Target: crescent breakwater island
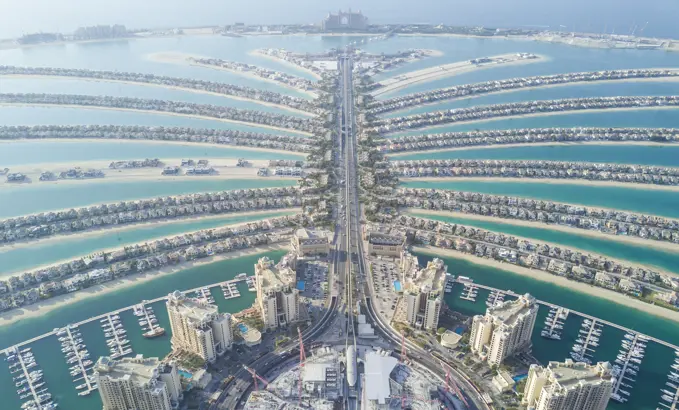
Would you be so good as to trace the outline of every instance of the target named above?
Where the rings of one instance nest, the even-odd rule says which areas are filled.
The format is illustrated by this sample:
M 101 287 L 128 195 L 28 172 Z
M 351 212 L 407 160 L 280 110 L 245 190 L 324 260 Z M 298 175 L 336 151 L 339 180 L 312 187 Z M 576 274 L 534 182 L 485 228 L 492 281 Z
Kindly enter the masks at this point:
M 658 373 L 668 372 L 679 343 L 679 272 L 661 254 L 679 250 L 679 220 L 657 216 L 663 209 L 606 202 L 607 209 L 548 200 L 532 200 L 530 187 L 516 196 L 480 194 L 482 183 L 469 184 L 468 192 L 439 189 L 447 178 L 529 180 L 534 187 L 554 180 L 638 188 L 676 190 L 679 174 L 672 158 L 642 158 L 637 166 L 621 152 L 587 151 L 588 163 L 560 147 L 568 143 L 671 146 L 679 134 L 674 128 L 552 128 L 451 132 L 389 138 L 393 132 L 513 116 L 546 115 L 564 111 L 677 108 L 679 96 L 628 96 L 537 100 L 466 108 L 384 118 L 385 114 L 462 98 L 529 88 L 611 81 L 675 81 L 679 69 L 640 69 L 551 74 L 582 61 L 584 53 L 510 42 L 514 39 L 540 38 L 545 32 L 417 25 L 370 26 L 360 12 L 329 14 L 318 31 L 332 35 L 349 25 L 354 34 L 372 33 L 362 40 L 332 39 L 330 51 L 318 51 L 318 44 L 293 47 L 312 27 L 260 26 L 254 41 L 255 30 L 241 23 L 200 33 L 213 37 L 204 42 L 152 40 L 135 49 L 110 52 L 175 64 L 170 71 L 234 78 L 231 74 L 200 71 L 208 67 L 275 84 L 276 93 L 217 82 L 132 72 L 158 64 L 119 61 L 122 72 L 22 67 L 22 58 L 10 59 L 13 65 L 0 67 L 0 76 L 63 78 L 130 83 L 220 95 L 285 108 L 289 115 L 228 107 L 137 98 L 51 94 L 0 94 L 0 105 L 67 106 L 83 116 L 104 108 L 212 119 L 270 129 L 272 133 L 134 125 L 0 126 L 0 149 L 10 146 L 27 157 L 23 162 L 6 155 L 6 174 L 59 175 L 63 166 L 102 171 L 106 177 L 71 183 L 68 179 L 0 186 L 0 192 L 31 191 L 0 224 L 0 252 L 15 252 L 8 261 L 58 242 L 106 234 L 107 241 L 7 268 L 0 276 L 0 331 L 14 346 L 6 350 L 9 373 L 0 371 L 0 388 L 17 386 L 18 397 L 6 393 L 8 408 L 54 410 L 44 390 L 26 389 L 12 380 L 18 361 L 43 364 L 45 375 L 23 371 L 28 384 L 49 387 L 61 408 L 101 409 L 98 397 L 80 398 L 98 388 L 106 401 L 103 362 L 111 366 L 141 359 L 117 358 L 132 352 L 160 358 L 171 352 L 163 363 L 181 369 L 176 379 L 194 387 L 184 400 L 163 388 L 166 409 L 199 404 L 211 410 L 255 410 L 284 407 L 366 409 L 396 408 L 485 410 L 518 407 L 522 378 L 536 365 L 563 359 L 582 344 L 572 326 L 603 322 L 606 334 L 596 355 L 573 355 L 577 369 L 598 369 L 594 383 L 617 385 L 601 393 L 636 410 L 650 410 L 661 397 Z M 556 155 L 532 151 L 513 160 L 500 158 L 456 159 L 397 161 L 386 153 L 453 148 L 541 145 L 553 145 Z M 373 95 L 477 69 L 514 66 L 477 79 L 522 71 L 546 74 L 468 84 L 377 101 Z M 71 387 L 62 358 L 50 364 L 63 332 L 79 332 L 93 356 L 120 355 L 80 369 L 88 388 L 81 395 L 82 381 Z M 199 335 L 215 350 L 211 354 L 185 342 L 176 326 L 193 323 L 193 316 L 182 318 L 182 304 L 201 308 Z M 121 182 L 114 198 L 61 201 L 57 195 L 109 189 L 114 179 L 142 178 L 155 174 L 134 190 Z M 457 39 L 411 41 L 408 33 L 507 39 L 483 50 L 464 50 Z M 601 364 L 632 338 L 650 344 L 648 362 L 615 359 L 612 365 Z M 296 187 L 226 190 L 219 178 L 246 176 L 253 180 L 232 186 L 285 185 L 287 181 L 263 183 L 264 174 L 297 179 Z M 146 41 L 140 37 L 187 36 L 199 30 L 135 32 L 116 26 L 110 37 Z M 643 39 L 602 37 L 613 47 L 673 49 L 672 43 L 656 46 Z M 558 337 L 545 337 L 534 324 L 550 317 L 562 322 Z M 492 339 L 519 336 L 523 340 L 502 354 L 493 354 Z M 52 206 L 20 207 L 37 192 L 54 192 Z M 165 335 L 126 330 L 129 320 L 163 327 Z M 640 372 L 634 397 L 618 387 L 632 372 Z M 426 190 L 401 187 L 407 177 L 431 178 Z M 272 150 L 264 162 L 229 145 Z M 636 66 L 634 59 L 613 50 L 610 66 Z M 84 143 L 112 148 L 108 155 L 62 152 L 87 149 Z M 253 257 L 211 265 L 214 261 L 251 252 L 268 252 L 256 261 Z M 49 32 L 22 38 L 25 43 L 53 43 Z M 63 144 L 55 155 L 31 155 L 31 150 Z M 144 185 L 164 178 L 166 187 L 144 194 Z M 473 226 L 478 221 L 498 220 L 525 228 L 510 230 L 499 223 Z M 664 52 L 651 66 L 673 66 L 671 56 Z M 188 175 L 193 168 L 217 173 L 213 179 Z M 487 342 L 480 341 L 479 321 L 501 328 L 485 330 Z M 179 226 L 141 233 L 142 227 L 173 223 Z M 154 154 L 152 148 L 173 143 L 172 154 Z M 32 55 L 30 61 L 48 67 L 56 64 Z M 125 239 L 115 233 L 137 229 L 140 234 Z M 551 234 L 540 237 L 526 228 L 537 226 Z M 615 252 L 637 246 L 638 257 Z M 176 196 L 166 191 L 215 191 Z M 81 30 L 95 37 L 108 30 L 95 28 Z M 476 305 L 477 290 L 493 292 Z M 185 157 L 173 148 L 194 145 Z M 376 47 L 354 48 L 374 40 L 382 41 Z M 203 372 L 214 378 L 212 383 L 198 380 Z M 186 53 L 153 51 L 177 47 Z M 252 293 L 235 300 L 246 285 Z M 77 358 L 89 358 L 80 345 Z M 255 65 L 266 60 L 273 69 Z
M 679 139 L 679 130 L 671 128 L 544 128 L 493 130 L 439 133 L 396 137 L 381 140 L 377 140 L 379 152 L 390 153 L 389 158 L 396 158 L 414 151 L 452 151 L 470 148 L 496 148 L 527 145 L 554 145 L 574 143 L 593 144 L 639 144 L 650 145 L 675 144 Z
M 678 108 L 679 102 L 679 96 L 621 96 L 617 97 L 599 97 L 533 101 L 470 107 L 425 113 L 408 116 L 372 120 L 371 127 L 365 129 L 365 133 L 376 134 L 387 134 L 407 130 L 434 128 L 451 124 L 476 122 L 507 117 L 513 117 L 537 115 L 547 115 L 564 112 L 604 110 Z
M 0 94 L 0 105 L 60 106 L 148 112 L 217 120 L 280 130 L 292 130 L 304 135 L 311 135 L 322 132 L 322 124 L 318 118 L 309 119 L 279 114 L 220 106 L 163 100 L 158 100 L 124 97 L 96 96 L 61 94 Z
M 411 160 L 390 162 L 391 172 L 400 177 L 409 178 L 426 178 L 431 177 L 454 178 L 511 178 L 600 181 L 604 182 L 674 186 L 679 185 L 679 168 L 635 165 L 580 162 L 555 161 L 503 160 L 472 160 L 453 159 L 449 160 Z

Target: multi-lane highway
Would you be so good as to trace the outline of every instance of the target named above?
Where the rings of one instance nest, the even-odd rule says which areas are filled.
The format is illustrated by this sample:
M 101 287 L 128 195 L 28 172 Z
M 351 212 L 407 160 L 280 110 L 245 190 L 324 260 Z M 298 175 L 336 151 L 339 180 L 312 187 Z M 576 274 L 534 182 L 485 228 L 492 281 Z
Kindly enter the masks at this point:
M 361 235 L 361 207 L 359 201 L 358 154 L 352 73 L 353 63 L 351 56 L 344 54 L 338 58 L 339 81 L 337 127 L 337 151 L 338 201 L 335 242 L 330 256 L 331 268 L 329 283 L 334 284 L 337 280 L 337 287 L 331 286 L 327 310 L 321 320 L 302 333 L 305 346 L 322 336 L 335 321 L 338 314 L 346 314 L 345 326 L 343 330 L 345 347 L 356 346 L 354 318 L 357 300 L 378 333 L 396 349 L 400 346 L 401 338 L 373 308 L 370 296 L 373 292 L 372 282 L 366 266 Z M 252 375 L 242 368 L 209 409 L 239 409 L 253 387 Z M 264 375 L 298 353 L 298 341 L 292 341 L 275 352 L 268 353 L 247 365 L 258 374 Z M 438 360 L 424 350 L 410 342 L 406 342 L 412 360 L 443 378 L 445 373 Z M 452 369 L 452 373 L 461 384 L 472 409 L 488 409 L 475 388 L 466 377 Z M 356 399 L 345 394 L 344 408 L 351 409 L 357 406 Z

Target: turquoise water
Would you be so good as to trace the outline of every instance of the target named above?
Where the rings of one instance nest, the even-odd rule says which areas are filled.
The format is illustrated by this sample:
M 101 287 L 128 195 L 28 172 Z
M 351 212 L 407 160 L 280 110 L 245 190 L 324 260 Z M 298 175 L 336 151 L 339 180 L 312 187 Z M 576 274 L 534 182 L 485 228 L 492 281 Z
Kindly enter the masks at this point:
M 560 202 L 626 210 L 675 218 L 679 218 L 679 210 L 676 206 L 679 202 L 679 192 L 637 189 L 633 188 L 611 187 L 559 184 L 558 183 L 548 184 L 529 183 L 502 181 L 495 182 L 466 181 L 420 181 L 415 180 L 402 183 L 403 186 L 415 188 L 442 189 L 479 192 L 483 193 L 527 197 Z
M 409 135 L 433 134 L 437 133 L 479 130 L 503 129 L 538 128 L 569 127 L 624 127 L 675 128 L 679 127 L 679 117 L 677 109 L 645 109 L 639 110 L 592 112 L 567 112 L 528 117 L 499 118 L 499 119 L 449 125 L 421 130 L 399 132 L 387 135 L 387 137 L 393 137 Z
M 293 131 L 277 130 L 254 126 L 204 119 L 147 112 L 141 112 L 119 111 L 103 109 L 90 109 L 74 107 L 62 107 L 52 106 L 48 107 L 28 106 L 0 106 L 0 124 L 8 126 L 15 125 L 127 125 L 206 128 L 223 129 L 282 135 L 300 136 L 300 134 Z
M 178 289 L 189 289 L 231 279 L 241 272 L 254 274 L 254 265 L 259 258 L 265 256 L 278 260 L 285 252 L 277 251 L 208 264 L 188 269 L 127 288 L 120 292 L 114 292 L 99 296 L 95 299 L 83 300 L 54 310 L 39 317 L 18 321 L 9 326 L 0 327 L 0 341 L 3 349 L 11 345 L 50 331 L 55 327 L 59 327 L 149 299 L 160 297 Z M 44 371 L 44 377 L 50 392 L 62 408 L 68 409 L 89 410 L 100 409 L 102 405 L 97 392 L 85 398 L 78 397 L 74 386 L 69 379 L 68 367 L 59 349 L 59 341 L 53 336 L 30 345 L 38 364 Z M 128 332 L 126 336 L 131 342 L 134 352 L 153 357 L 162 357 L 170 351 L 171 328 L 163 302 L 152 304 L 160 325 L 166 329 L 165 335 L 152 339 L 144 339 L 134 317 L 131 312 L 121 313 L 121 319 Z M 108 353 L 103 333 L 99 326 L 99 321 L 80 326 L 84 341 L 94 361 L 100 356 Z M 212 290 L 215 300 L 221 311 L 234 313 L 249 307 L 254 301 L 255 294 L 248 291 L 246 285 L 242 284 L 238 286 L 241 298 L 225 300 L 221 292 Z M 18 409 L 21 403 L 6 367 L 0 369 L 0 390 L 3 394 L 8 409 Z
M 425 113 L 431 111 L 465 108 L 478 105 L 487 105 L 520 102 L 524 101 L 537 100 L 563 99 L 576 97 L 607 97 L 616 96 L 675 95 L 679 94 L 679 82 L 670 82 L 659 79 L 656 81 L 620 82 L 604 82 L 592 84 L 561 85 L 552 87 L 522 90 L 514 90 L 496 94 L 484 95 L 472 98 L 441 102 L 434 104 L 414 107 L 404 110 L 387 113 L 382 116 L 386 118 Z
M 164 237 L 206 229 L 216 228 L 224 225 L 237 224 L 292 214 L 292 211 L 263 212 L 253 215 L 230 215 L 207 219 L 180 220 L 167 223 L 152 223 L 114 232 L 100 231 L 90 234 L 85 237 L 73 237 L 69 236 L 61 237 L 57 240 L 48 240 L 35 243 L 28 246 L 0 248 L 0 266 L 2 266 L 2 274 L 7 274 L 75 258 L 79 256 L 86 256 L 94 252 L 105 249 L 120 248 L 124 246 L 156 240 Z
M 679 339 L 679 330 L 676 323 L 635 310 L 545 282 L 541 282 L 503 270 L 486 267 L 458 259 L 443 257 L 449 272 L 470 277 L 477 283 L 501 289 L 509 289 L 519 293 L 529 293 L 537 298 L 623 325 L 629 328 L 671 341 L 676 344 Z M 651 342 L 648 347 L 628 403 L 623 405 L 611 401 L 608 410 L 632 409 L 639 410 L 654 410 L 660 398 L 662 388 L 674 357 L 673 350 Z M 549 310 L 543 306 L 539 309 L 532 340 L 533 345 L 532 353 L 543 365 L 551 360 L 562 361 L 570 357 L 569 353 L 577 337 L 583 319 L 571 313 L 566 321 L 562 333 L 562 340 L 557 341 L 541 338 L 540 333 Z M 459 299 L 463 287 L 457 284 L 451 293 L 447 294 L 445 299 L 451 309 L 467 315 L 485 314 L 488 291 L 479 290 L 476 302 L 470 302 Z M 614 328 L 605 327 L 594 355 L 594 361 L 614 361 L 625 333 Z M 432 258 L 427 255 L 420 255 L 421 264 Z
M 290 186 L 296 183 L 292 180 L 256 179 L 243 180 L 235 179 L 213 179 L 197 180 L 187 179 L 185 180 L 112 182 L 103 184 L 79 184 L 75 183 L 63 184 L 50 184 L 44 185 L 34 184 L 11 186 L 0 190 L 0 203 L 4 203 L 0 210 L 0 218 L 4 218 L 40 212 L 86 206 L 95 204 L 181 194 L 254 188 Z
M 535 160 L 600 162 L 679 167 L 679 146 L 667 146 L 611 145 L 591 145 L 574 143 L 569 145 L 541 146 L 529 146 L 469 149 L 453 151 L 416 152 L 390 157 L 394 160 L 462 159 Z
M 250 101 L 244 101 L 217 95 L 186 91 L 162 87 L 100 81 L 91 81 L 72 79 L 27 77 L 23 78 L 6 78 L 0 77 L 0 92 L 5 93 L 42 93 L 65 94 L 98 95 L 179 101 L 191 103 L 216 105 L 296 116 L 305 116 L 299 113 Z
M 519 226 L 506 223 L 491 221 L 481 221 L 471 218 L 443 215 L 431 215 L 420 213 L 414 208 L 410 213 L 416 216 L 451 223 L 468 225 L 488 230 L 561 245 L 603 255 L 620 260 L 624 260 L 673 273 L 679 274 L 679 254 L 652 248 L 653 241 L 649 241 L 649 246 L 637 246 L 606 239 L 600 239 L 577 234 L 557 231 L 549 229 L 549 227 L 541 228 L 529 226 Z
M 132 141 L 116 141 L 98 140 L 94 142 L 88 140 L 80 141 L 60 141 L 56 140 L 42 141 L 22 141 L 0 142 L 0 163 L 3 167 L 17 165 L 63 162 L 69 162 L 103 160 L 125 160 L 151 158 L 230 158 L 265 159 L 304 159 L 303 154 L 289 153 L 277 153 L 252 149 L 193 144 Z

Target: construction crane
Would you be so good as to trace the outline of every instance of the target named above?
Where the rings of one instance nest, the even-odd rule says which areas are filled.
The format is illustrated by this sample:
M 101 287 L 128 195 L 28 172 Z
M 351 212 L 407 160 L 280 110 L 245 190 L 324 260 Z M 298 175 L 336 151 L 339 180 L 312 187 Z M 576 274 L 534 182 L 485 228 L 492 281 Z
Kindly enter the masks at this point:
M 306 356 L 304 347 L 302 334 L 300 328 L 298 327 L 299 346 L 300 354 L 300 368 L 298 384 L 298 388 L 299 400 L 301 404 L 302 398 L 302 393 L 303 375 L 304 367 L 306 360 Z
M 253 390 L 258 391 L 258 380 L 262 382 L 266 385 L 270 384 L 267 380 L 258 375 L 257 375 L 256 371 L 250 368 L 243 364 L 243 368 L 247 371 L 253 376 L 254 385 L 255 389 Z
M 469 408 L 469 405 L 461 391 L 453 379 L 450 372 L 451 368 L 446 364 L 440 360 L 441 367 L 446 371 L 446 383 L 445 388 L 447 392 L 453 391 L 458 398 L 464 403 L 467 408 Z

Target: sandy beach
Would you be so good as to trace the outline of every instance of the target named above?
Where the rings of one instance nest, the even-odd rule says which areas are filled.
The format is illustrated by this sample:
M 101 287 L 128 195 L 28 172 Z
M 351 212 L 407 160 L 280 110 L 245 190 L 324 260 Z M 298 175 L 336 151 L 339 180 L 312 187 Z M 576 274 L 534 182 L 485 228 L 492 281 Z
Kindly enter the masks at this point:
M 594 186 L 605 187 L 615 187 L 631 189 L 667 191 L 678 192 L 679 186 L 671 186 L 651 184 L 631 183 L 612 181 L 593 181 L 582 179 L 566 179 L 532 178 L 476 177 L 421 177 L 417 178 L 398 178 L 403 182 L 414 182 L 419 181 L 434 182 L 462 182 L 466 181 L 487 182 L 527 183 L 545 184 L 568 185 Z
M 0 149 L 2 144 L 10 144 L 15 142 L 30 143 L 38 144 L 42 142 L 79 143 L 86 142 L 95 144 L 100 143 L 155 144 L 165 144 L 206 148 L 212 148 L 233 149 L 246 151 L 267 152 L 274 154 L 287 155 L 294 155 L 299 156 L 300 160 L 305 158 L 306 154 L 277 149 L 223 144 L 196 142 L 164 140 L 152 140 L 115 138 L 41 138 L 37 139 L 0 140 Z M 238 159 L 235 157 L 231 158 L 221 158 L 222 160 L 227 159 Z
M 413 155 L 420 153 L 425 154 L 429 152 L 442 152 L 461 151 L 485 149 L 499 149 L 508 148 L 527 147 L 548 146 L 559 147 L 585 145 L 594 146 L 598 145 L 605 146 L 621 146 L 625 145 L 630 146 L 656 146 L 660 147 L 667 146 L 677 146 L 677 143 L 665 143 L 649 141 L 574 141 L 572 142 L 549 142 L 527 143 L 504 144 L 488 145 L 468 146 L 444 148 L 438 148 L 427 150 L 418 150 L 391 152 L 387 153 L 388 158 L 398 160 L 398 157 Z M 385 143 L 389 143 L 389 140 L 385 140 Z
M 547 57 L 540 55 L 532 59 L 522 59 L 515 53 L 506 54 L 489 57 L 487 58 L 497 59 L 501 58 L 510 60 L 502 63 L 473 64 L 468 61 L 463 61 L 446 64 L 405 73 L 400 75 L 379 81 L 384 86 L 371 92 L 371 95 L 378 97 L 409 86 L 418 83 L 428 82 L 461 74 L 490 68 L 530 64 L 535 63 L 549 61 Z
M 171 176 L 161 174 L 163 167 L 130 168 L 110 169 L 109 165 L 112 161 L 107 160 L 64 163 L 42 163 L 11 167 L 11 172 L 23 173 L 28 177 L 28 181 L 20 183 L 9 182 L 5 179 L 0 179 L 0 188 L 13 187 L 29 184 L 52 185 L 122 182 L 157 181 L 175 181 L 187 179 L 221 179 L 225 180 L 232 179 L 271 179 L 297 181 L 299 177 L 272 175 L 274 170 L 270 169 L 269 176 L 258 176 L 258 169 L 263 168 L 268 168 L 269 160 L 248 160 L 251 165 L 247 167 L 236 167 L 237 159 L 217 158 L 207 158 L 209 164 L 216 172 L 210 175 L 183 175 Z M 57 175 L 61 172 L 78 167 L 85 169 L 94 169 L 103 171 L 106 176 L 99 178 L 77 179 L 59 179 L 44 181 L 39 180 L 41 172 L 50 171 Z M 161 158 L 160 161 L 166 166 L 180 166 L 182 158 Z
M 113 292 L 118 292 L 137 285 L 192 268 L 225 260 L 264 253 L 283 249 L 287 249 L 287 244 L 272 244 L 263 247 L 259 247 L 231 252 L 199 260 L 166 267 L 162 269 L 142 274 L 132 275 L 76 292 L 58 296 L 18 309 L 14 309 L 0 314 L 0 326 L 8 325 L 18 321 L 37 317 L 59 308 L 81 301 L 90 299 Z
M 141 86 L 148 86 L 175 90 L 194 93 L 211 95 L 233 100 L 250 102 L 280 109 L 312 118 L 313 113 L 301 110 L 284 105 L 276 104 L 261 100 L 247 98 L 234 95 L 230 95 L 185 87 L 165 85 L 161 84 L 141 82 L 106 79 L 84 77 L 64 76 L 32 75 L 0 75 L 0 78 L 29 79 L 35 78 L 68 80 L 94 82 L 120 83 Z
M 410 208 L 404 211 L 405 213 L 411 215 L 415 214 L 420 215 L 451 217 L 456 217 L 480 221 L 493 222 L 510 225 L 519 226 L 526 226 L 596 238 L 598 239 L 609 240 L 636 246 L 648 247 L 671 252 L 679 252 L 679 245 L 671 242 L 648 239 L 632 236 L 609 234 L 595 230 L 583 229 L 557 224 L 549 224 L 540 222 L 496 217 L 451 211 L 441 211 Z
M 502 263 L 491 259 L 481 258 L 452 250 L 430 247 L 413 247 L 413 251 L 440 257 L 448 257 L 467 261 L 477 265 L 494 268 L 529 277 L 539 281 L 551 283 L 556 285 L 603 299 L 660 317 L 674 321 L 679 323 L 679 312 L 674 311 L 660 306 L 650 304 L 610 290 L 579 282 L 569 280 L 565 278 L 547 273 L 543 271 L 521 267 L 507 263 Z
M 511 115 L 460 121 L 417 128 L 396 130 L 382 133 L 383 136 L 389 135 L 410 133 L 414 131 L 432 131 L 437 129 L 456 126 L 462 124 L 468 124 L 486 122 L 491 122 L 515 119 L 548 116 L 564 115 L 584 113 L 587 114 L 595 114 L 605 112 L 621 112 L 643 110 L 666 110 L 679 109 L 679 106 L 639 106 L 635 107 L 622 107 L 610 108 L 588 109 L 569 110 L 515 115 Z M 430 132 L 422 132 L 425 134 L 430 134 Z
M 18 249 L 36 246 L 48 246 L 56 242 L 62 243 L 96 237 L 104 235 L 115 235 L 129 231 L 139 229 L 148 229 L 171 225 L 176 223 L 201 222 L 230 217 L 234 218 L 279 213 L 293 214 L 301 212 L 301 208 L 297 207 L 285 208 L 269 209 L 239 212 L 231 212 L 219 214 L 200 215 L 196 215 L 166 219 L 144 221 L 122 225 L 113 225 L 74 232 L 60 234 L 43 238 L 17 241 L 10 243 L 0 245 L 0 253 L 7 252 Z M 36 270 L 63 263 L 71 259 L 67 259 L 45 265 L 31 268 Z M 18 272 L 3 271 L 0 275 L 0 281 Z M 108 252 L 118 248 L 109 248 L 107 249 L 100 249 L 96 252 Z M 241 225 L 247 222 L 240 222 L 234 224 L 226 225 L 223 227 Z M 167 238 L 170 238 L 180 234 L 176 234 Z M 152 240 L 158 240 L 164 238 L 156 238 Z M 88 255 L 80 255 L 83 257 Z
M 655 78 L 642 78 L 618 79 L 595 81 L 582 81 L 554 84 L 536 86 L 524 88 L 510 89 L 485 93 L 455 98 L 447 100 L 430 102 L 430 103 L 419 104 L 416 106 L 406 107 L 386 113 L 390 117 L 396 115 L 392 115 L 403 111 L 412 110 L 420 107 L 442 105 L 454 101 L 460 101 L 471 100 L 490 95 L 497 95 L 516 92 L 536 90 L 570 86 L 577 85 L 596 85 L 606 83 L 624 83 L 633 82 L 637 83 L 650 82 L 679 82 L 679 77 L 659 77 Z M 673 68 L 648 68 L 648 70 L 662 70 L 679 71 L 679 69 Z M 385 115 L 379 113 L 378 117 Z
M 313 77 L 317 80 L 321 80 L 322 76 L 313 71 L 309 69 L 295 64 L 286 60 L 271 56 L 267 54 L 261 49 L 256 49 L 248 52 L 249 55 L 267 59 L 274 62 L 285 65 L 293 69 L 304 72 Z
M 72 104 L 49 104 L 43 103 L 37 104 L 15 103 L 0 103 L 0 106 L 27 107 L 47 107 L 76 108 L 82 110 L 91 110 L 89 109 L 116 111 L 131 112 L 136 112 L 145 114 L 164 115 L 214 121 L 224 122 L 234 124 L 242 125 L 255 128 L 269 129 L 279 131 L 290 132 L 306 136 L 312 136 L 312 133 L 298 130 L 278 127 L 269 125 L 215 117 L 180 113 L 163 111 L 136 109 L 117 107 L 91 106 Z
M 157 52 L 146 55 L 146 58 L 151 61 L 162 63 L 173 64 L 188 65 L 210 69 L 224 71 L 234 74 L 252 79 L 257 81 L 270 83 L 305 94 L 313 98 L 317 98 L 318 95 L 314 92 L 293 87 L 285 83 L 270 79 L 261 77 L 245 71 L 240 71 L 218 66 L 202 64 L 191 61 L 190 59 L 209 59 L 213 57 L 195 55 L 186 53 L 174 52 Z M 274 59 L 275 61 L 279 61 L 278 59 Z

